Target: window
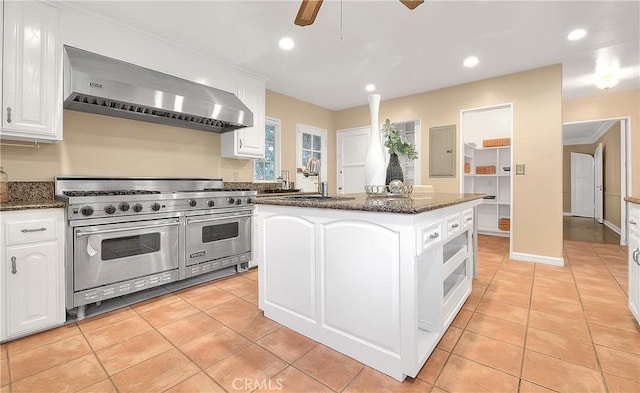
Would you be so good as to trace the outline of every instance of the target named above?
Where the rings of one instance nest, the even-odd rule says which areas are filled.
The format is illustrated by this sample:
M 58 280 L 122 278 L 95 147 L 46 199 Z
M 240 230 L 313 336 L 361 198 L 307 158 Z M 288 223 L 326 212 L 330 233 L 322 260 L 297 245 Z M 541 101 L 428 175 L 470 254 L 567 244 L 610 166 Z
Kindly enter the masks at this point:
M 280 121 L 276 119 L 267 118 L 265 122 L 265 154 L 263 159 L 254 160 L 254 182 L 275 182 L 280 173 Z
M 302 166 L 305 166 L 308 161 L 312 156 L 322 161 L 322 149 L 321 136 L 307 133 L 302 133 Z

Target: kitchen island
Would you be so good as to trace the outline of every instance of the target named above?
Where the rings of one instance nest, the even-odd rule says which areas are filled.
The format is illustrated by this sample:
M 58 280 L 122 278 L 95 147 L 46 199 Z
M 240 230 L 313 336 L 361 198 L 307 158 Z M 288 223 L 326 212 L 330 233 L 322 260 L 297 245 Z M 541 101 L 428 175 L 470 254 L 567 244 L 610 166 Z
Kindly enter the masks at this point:
M 299 197 L 260 198 L 256 202 L 256 237 L 260 262 L 259 281 L 259 306 L 267 317 L 401 381 L 407 376 L 415 377 L 469 296 L 475 260 L 475 207 L 481 203 L 482 194 L 440 194 L 436 193 L 404 198 L 371 197 L 364 194 L 348 195 L 340 198 L 318 199 Z

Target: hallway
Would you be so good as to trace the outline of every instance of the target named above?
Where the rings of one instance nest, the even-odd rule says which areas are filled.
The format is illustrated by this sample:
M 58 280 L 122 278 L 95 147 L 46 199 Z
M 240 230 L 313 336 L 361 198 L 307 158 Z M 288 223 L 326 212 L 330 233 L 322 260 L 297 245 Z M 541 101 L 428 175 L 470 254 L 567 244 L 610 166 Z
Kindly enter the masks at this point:
M 563 216 L 563 240 L 594 242 L 620 245 L 620 236 L 612 230 L 603 224 L 599 224 L 596 220 L 592 218 L 569 216 Z

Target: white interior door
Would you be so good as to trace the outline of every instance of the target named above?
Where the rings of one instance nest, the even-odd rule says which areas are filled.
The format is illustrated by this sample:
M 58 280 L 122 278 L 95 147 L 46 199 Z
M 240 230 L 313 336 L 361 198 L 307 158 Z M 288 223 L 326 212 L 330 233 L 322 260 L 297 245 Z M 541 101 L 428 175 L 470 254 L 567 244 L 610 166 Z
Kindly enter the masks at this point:
M 590 154 L 577 153 L 571 152 L 571 212 L 573 216 L 594 217 L 595 203 L 594 186 L 595 188 L 594 171 L 594 159 Z
M 594 191 L 594 204 L 595 208 L 594 215 L 597 221 L 602 224 L 603 222 L 603 188 L 604 190 L 603 181 L 603 145 L 601 142 L 597 147 L 594 153 Z
M 297 124 L 296 131 L 296 164 L 297 168 L 305 168 L 310 157 L 315 157 L 319 159 L 321 163 L 320 178 L 314 177 L 304 177 L 301 170 L 296 171 L 296 180 L 295 187 L 305 192 L 314 192 L 318 191 L 318 181 L 327 181 L 327 130 L 302 124 Z
M 337 133 L 337 194 L 359 193 L 363 192 L 365 183 L 364 167 L 368 143 L 368 135 L 370 127 L 363 127 L 359 128 L 346 130 L 339 130 Z

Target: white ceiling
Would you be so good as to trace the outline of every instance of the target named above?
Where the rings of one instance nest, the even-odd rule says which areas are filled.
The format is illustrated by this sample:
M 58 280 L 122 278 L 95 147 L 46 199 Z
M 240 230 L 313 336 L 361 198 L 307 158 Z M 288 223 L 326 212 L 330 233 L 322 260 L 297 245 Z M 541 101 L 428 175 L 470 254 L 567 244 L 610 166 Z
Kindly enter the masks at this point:
M 603 121 L 598 121 L 574 123 L 563 124 L 563 145 L 592 144 L 616 123 L 616 120 L 601 120 Z
M 74 6 L 144 31 L 200 53 L 226 61 L 267 77 L 267 88 L 332 110 L 337 110 L 366 104 L 368 94 L 363 87 L 373 82 L 384 100 L 558 63 L 563 63 L 563 95 L 564 99 L 607 93 L 594 87 L 596 64 L 611 65 L 619 70 L 620 83 L 610 91 L 640 89 L 640 1 L 447 1 L 427 0 L 412 12 L 396 0 L 372 1 L 325 1 L 313 25 L 301 28 L 293 24 L 300 1 L 74 1 Z M 589 33 L 582 41 L 571 42 L 566 39 L 568 32 L 578 27 L 585 28 Z M 293 50 L 285 52 L 278 48 L 278 40 L 283 36 L 291 36 L 297 44 Z M 462 61 L 467 55 L 476 55 L 481 61 L 475 69 L 463 68 Z

